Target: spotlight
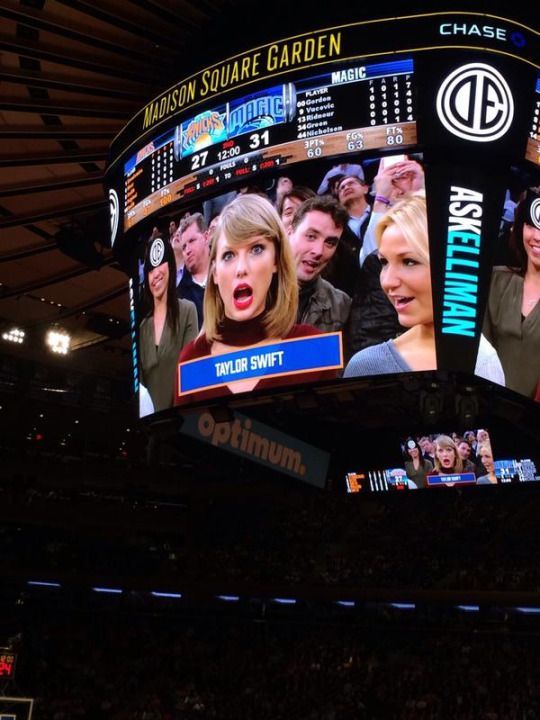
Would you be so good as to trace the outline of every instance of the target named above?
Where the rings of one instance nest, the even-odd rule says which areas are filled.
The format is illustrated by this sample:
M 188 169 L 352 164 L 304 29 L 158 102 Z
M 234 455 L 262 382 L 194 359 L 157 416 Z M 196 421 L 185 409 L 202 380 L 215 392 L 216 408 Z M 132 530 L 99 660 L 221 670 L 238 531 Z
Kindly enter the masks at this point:
M 2 339 L 6 341 L 21 344 L 24 342 L 25 335 L 25 331 L 21 329 L 15 327 L 7 331 L 2 334 Z
M 46 336 L 46 344 L 48 345 L 52 352 L 60 354 L 67 354 L 70 348 L 71 336 L 63 330 L 49 330 Z

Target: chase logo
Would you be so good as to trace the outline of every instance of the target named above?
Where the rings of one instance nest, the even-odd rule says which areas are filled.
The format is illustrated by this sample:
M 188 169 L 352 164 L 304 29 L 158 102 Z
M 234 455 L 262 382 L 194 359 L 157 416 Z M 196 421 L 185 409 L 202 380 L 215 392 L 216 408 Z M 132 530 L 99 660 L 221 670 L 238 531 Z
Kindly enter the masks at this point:
M 469 141 L 478 142 L 492 142 L 502 137 L 510 128 L 514 115 L 514 101 L 509 85 L 499 71 L 489 65 L 482 63 L 470 63 L 454 70 L 443 82 L 437 94 L 436 105 L 438 116 L 444 127 L 452 134 Z
M 110 189 L 109 192 L 110 217 L 111 237 L 111 247 L 113 246 L 115 241 L 118 229 L 119 219 L 119 201 L 117 193 L 114 189 Z
M 523 48 L 526 44 L 526 40 L 523 34 L 517 30 L 509 34 L 506 28 L 487 25 L 481 25 L 474 23 L 448 23 L 442 23 L 439 27 L 439 34 L 443 36 L 459 36 L 474 37 L 492 39 L 503 42 L 509 41 L 518 48 Z

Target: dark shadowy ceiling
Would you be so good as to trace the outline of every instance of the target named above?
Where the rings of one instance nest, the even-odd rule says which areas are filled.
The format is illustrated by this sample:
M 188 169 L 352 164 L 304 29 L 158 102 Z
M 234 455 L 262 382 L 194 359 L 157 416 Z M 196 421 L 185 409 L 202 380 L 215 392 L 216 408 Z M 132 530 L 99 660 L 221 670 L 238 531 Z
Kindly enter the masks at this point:
M 128 310 L 126 279 L 107 250 L 98 245 L 108 234 L 108 211 L 102 183 L 110 141 L 143 104 L 182 75 L 182 57 L 188 40 L 199 33 L 225 5 L 224 0 L 162 2 L 143 0 L 1 0 L 0 13 L 0 333 L 16 325 L 27 330 L 27 340 L 20 353 L 42 349 L 43 332 L 54 322 L 72 334 L 73 359 L 84 365 L 113 371 L 127 366 L 128 337 L 125 333 Z M 72 256 L 62 253 L 58 246 L 58 231 L 64 247 Z

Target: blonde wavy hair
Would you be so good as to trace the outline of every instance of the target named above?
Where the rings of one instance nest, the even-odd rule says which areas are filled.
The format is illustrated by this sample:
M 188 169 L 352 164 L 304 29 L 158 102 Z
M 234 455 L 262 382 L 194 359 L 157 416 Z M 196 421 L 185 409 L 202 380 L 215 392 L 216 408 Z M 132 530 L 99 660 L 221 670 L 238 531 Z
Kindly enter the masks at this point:
M 395 224 L 426 265 L 430 262 L 426 201 L 424 190 L 407 195 L 393 206 L 385 213 L 376 226 L 375 235 L 378 247 L 380 246 L 382 235 L 386 228 Z
M 267 338 L 281 338 L 287 335 L 296 321 L 298 306 L 298 286 L 295 266 L 288 238 L 277 212 L 268 200 L 256 194 L 243 194 L 236 197 L 221 213 L 212 234 L 208 279 L 204 297 L 204 331 L 209 342 L 221 339 L 219 328 L 225 317 L 224 305 L 214 278 L 218 245 L 220 237 L 224 236 L 228 245 L 234 247 L 242 244 L 257 236 L 261 236 L 273 242 L 277 271 L 273 276 L 266 300 L 266 314 L 264 320 Z

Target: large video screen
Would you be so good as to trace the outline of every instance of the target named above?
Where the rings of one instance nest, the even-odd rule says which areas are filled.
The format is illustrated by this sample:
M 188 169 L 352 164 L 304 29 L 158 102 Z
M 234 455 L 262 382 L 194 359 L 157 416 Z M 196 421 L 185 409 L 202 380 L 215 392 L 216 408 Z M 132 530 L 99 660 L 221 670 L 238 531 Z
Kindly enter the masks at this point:
M 503 484 L 516 484 L 540 480 L 534 461 L 530 459 L 510 459 L 498 456 L 489 432 L 484 428 L 473 428 L 461 432 L 439 433 L 405 437 L 401 440 L 398 452 L 402 462 L 392 467 L 365 470 L 357 469 L 346 473 L 346 492 L 353 494 L 360 493 L 433 489 L 442 488 L 478 486 L 495 486 Z
M 112 166 L 113 243 L 137 257 L 130 287 L 134 372 L 141 416 L 242 394 L 321 382 L 436 369 L 466 371 L 533 399 L 539 395 L 540 306 L 529 277 L 540 261 L 538 133 L 538 77 L 529 60 L 524 72 L 515 51 L 511 57 L 495 42 L 519 37 L 508 28 L 497 33 L 490 53 L 485 53 L 472 32 L 454 48 L 451 24 L 438 17 L 400 20 L 436 34 L 444 52 L 436 56 L 434 42 L 414 51 L 400 51 L 395 34 L 392 55 L 376 52 L 362 56 L 352 39 L 357 31 L 378 44 L 382 37 L 362 23 L 258 48 L 189 77 L 145 107 L 131 124 L 140 128 L 140 138 L 121 137 L 122 149 Z M 516 182 L 508 186 L 510 168 Z

